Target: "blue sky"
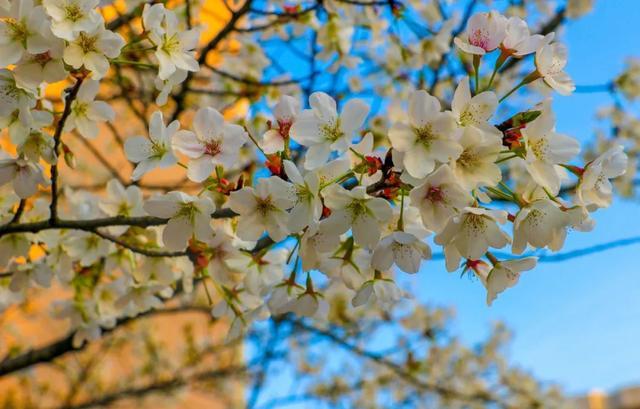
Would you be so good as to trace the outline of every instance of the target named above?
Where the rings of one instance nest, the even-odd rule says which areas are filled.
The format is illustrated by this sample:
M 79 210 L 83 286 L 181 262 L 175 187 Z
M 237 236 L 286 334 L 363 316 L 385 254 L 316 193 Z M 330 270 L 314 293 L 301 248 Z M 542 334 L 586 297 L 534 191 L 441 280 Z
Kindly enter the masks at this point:
M 484 305 L 484 290 L 479 282 L 459 278 L 459 274 L 447 274 L 440 261 L 428 263 L 411 284 L 423 300 L 433 304 L 454 306 L 457 312 L 454 331 L 471 343 L 487 335 L 491 322 L 499 320 L 506 322 L 515 334 L 508 354 L 514 361 L 540 378 L 561 383 L 569 393 L 580 393 L 595 388 L 610 390 L 629 384 L 640 383 L 640 357 L 636 343 L 640 336 L 640 272 L 634 256 L 640 252 L 640 244 L 555 263 L 544 263 L 531 272 L 524 273 L 518 286 L 503 293 L 490 309 Z M 579 20 L 570 22 L 562 35 L 562 40 L 568 44 L 570 55 L 568 71 L 578 85 L 603 84 L 621 71 L 625 58 L 630 55 L 640 55 L 640 3 L 636 0 L 599 1 L 591 14 Z M 617 200 L 612 207 L 596 213 L 597 226 L 592 233 L 571 232 L 563 252 L 617 239 L 640 235 L 640 206 L 638 202 Z M 585 141 L 592 137 L 596 122 L 594 118 L 595 109 L 610 102 L 606 94 L 576 94 L 569 97 L 554 96 L 558 130 Z

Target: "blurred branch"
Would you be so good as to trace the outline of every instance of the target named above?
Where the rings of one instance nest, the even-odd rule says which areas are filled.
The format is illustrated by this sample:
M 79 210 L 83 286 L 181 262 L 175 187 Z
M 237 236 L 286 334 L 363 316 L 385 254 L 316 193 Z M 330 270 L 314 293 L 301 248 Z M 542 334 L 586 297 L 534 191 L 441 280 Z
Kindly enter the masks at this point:
M 73 351 L 79 351 L 83 349 L 88 345 L 86 342 L 77 347 L 73 345 L 73 339 L 75 335 L 75 330 L 68 335 L 54 342 L 39 348 L 33 349 L 16 356 L 8 356 L 0 362 L 0 378 L 13 372 L 30 367 L 37 364 L 50 362 L 59 357 Z M 193 311 L 203 311 L 199 307 L 185 307 L 169 308 L 152 310 L 142 313 L 134 317 L 127 317 L 118 319 L 114 327 L 102 329 L 103 335 L 111 332 L 129 323 L 145 317 L 188 312 Z
M 215 379 L 232 376 L 240 376 L 248 370 L 250 366 L 231 366 L 223 368 L 200 372 L 190 376 L 181 378 L 175 378 L 150 384 L 146 386 L 124 389 L 104 396 L 98 399 L 75 405 L 62 406 L 58 409 L 85 409 L 95 407 L 108 405 L 123 399 L 130 398 L 141 398 L 151 393 L 160 392 L 166 393 L 167 391 L 186 386 L 193 382 Z

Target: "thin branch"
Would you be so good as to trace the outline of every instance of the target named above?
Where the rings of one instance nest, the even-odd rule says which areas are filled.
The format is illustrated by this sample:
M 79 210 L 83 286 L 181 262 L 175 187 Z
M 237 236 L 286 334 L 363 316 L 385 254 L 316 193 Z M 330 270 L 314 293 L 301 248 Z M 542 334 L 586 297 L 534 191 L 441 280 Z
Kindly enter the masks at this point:
M 127 398 L 141 398 L 151 393 L 160 392 L 166 393 L 167 390 L 171 390 L 186 386 L 192 382 L 202 381 L 243 374 L 248 370 L 248 366 L 231 366 L 223 368 L 200 372 L 188 377 L 180 378 L 174 378 L 169 380 L 161 381 L 140 387 L 135 387 L 124 389 L 91 401 L 76 405 L 69 405 L 58 408 L 60 409 L 86 409 L 94 407 L 102 407 Z
M 66 336 L 60 339 L 42 347 L 30 350 L 14 357 L 7 357 L 0 362 L 0 378 L 13 372 L 30 367 L 34 365 L 51 361 L 69 352 L 83 350 L 88 344 L 86 342 L 77 347 L 73 345 L 73 339 L 76 332 L 74 330 Z M 102 331 L 103 335 L 111 332 L 124 325 L 142 318 L 150 316 L 155 316 L 163 314 L 172 314 L 193 311 L 193 308 L 183 307 L 171 308 L 152 310 L 142 313 L 134 317 L 126 317 L 118 319 L 115 325 L 111 328 L 104 328 Z M 176 291 L 175 296 L 179 293 Z
M 62 115 L 57 124 L 54 136 L 54 154 L 59 157 L 59 152 L 61 140 L 61 136 L 67 119 L 71 113 L 71 106 L 76 97 L 83 82 L 83 78 L 79 77 L 74 85 L 65 97 L 65 105 Z M 50 215 L 49 223 L 53 224 L 57 220 L 58 184 L 58 160 L 55 163 L 51 165 L 51 192 Z
M 91 231 L 94 234 L 104 239 L 112 242 L 130 250 L 130 251 L 149 257 L 180 257 L 189 255 L 188 251 L 173 251 L 152 250 L 139 247 L 130 244 L 118 238 L 96 229 Z
M 76 132 L 73 132 L 73 134 L 98 160 L 121 184 L 126 184 L 126 182 L 115 167 L 101 154 L 99 150 L 95 148 L 91 142 Z
M 227 23 L 210 42 L 205 45 L 200 51 L 198 62 L 201 66 L 205 64 L 209 52 L 216 49 L 219 44 L 231 33 L 232 33 L 236 25 L 242 17 L 250 11 L 253 0 L 246 0 L 242 7 L 236 11 L 232 11 L 230 19 Z M 190 85 L 193 75 L 190 71 L 181 87 L 180 92 L 174 96 L 174 99 L 176 104 L 173 112 L 170 121 L 176 120 L 184 109 L 185 100 L 188 88 L 190 90 Z
M 462 392 L 445 386 L 421 380 L 398 364 L 385 358 L 384 356 L 368 351 L 329 331 L 310 325 L 299 319 L 289 319 L 288 321 L 295 327 L 309 333 L 318 335 L 351 352 L 357 355 L 368 359 L 376 363 L 389 369 L 401 378 L 410 384 L 420 389 L 434 392 L 443 397 L 457 399 L 463 401 L 477 401 L 486 404 L 493 404 L 500 403 L 498 398 L 485 391 L 480 391 L 473 393 Z
M 26 199 L 21 199 L 19 203 L 15 213 L 9 224 L 13 224 L 18 223 L 24 211 L 26 203 Z

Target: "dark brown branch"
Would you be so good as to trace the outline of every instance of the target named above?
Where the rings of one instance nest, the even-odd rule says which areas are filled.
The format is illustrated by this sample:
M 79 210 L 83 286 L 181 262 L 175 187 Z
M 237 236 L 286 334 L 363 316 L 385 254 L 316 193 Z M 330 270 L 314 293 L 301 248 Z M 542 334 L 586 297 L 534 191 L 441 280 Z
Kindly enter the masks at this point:
M 13 224 L 18 223 L 24 211 L 26 203 L 26 199 L 21 199 L 19 203 L 15 213 L 9 224 Z
M 163 225 L 167 223 L 168 219 L 150 216 L 133 217 L 117 216 L 104 218 L 85 220 L 71 220 L 57 219 L 53 222 L 49 221 L 42 221 L 29 223 L 15 224 L 0 226 L 0 237 L 10 233 L 36 233 L 40 231 L 52 229 L 68 229 L 88 231 L 92 232 L 97 228 L 115 226 L 134 226 L 143 227 Z M 230 209 L 224 208 L 216 211 L 210 216 L 215 219 L 220 218 L 229 218 L 237 215 Z
M 65 97 L 65 105 L 62 115 L 57 124 L 54 136 L 54 152 L 59 161 L 59 152 L 61 140 L 61 136 L 67 119 L 71 113 L 71 106 L 76 97 L 83 82 L 83 78 L 81 77 L 76 79 L 76 83 L 74 85 Z M 57 220 L 58 185 L 58 160 L 55 163 L 51 165 L 51 192 L 50 215 L 49 223 L 52 224 Z

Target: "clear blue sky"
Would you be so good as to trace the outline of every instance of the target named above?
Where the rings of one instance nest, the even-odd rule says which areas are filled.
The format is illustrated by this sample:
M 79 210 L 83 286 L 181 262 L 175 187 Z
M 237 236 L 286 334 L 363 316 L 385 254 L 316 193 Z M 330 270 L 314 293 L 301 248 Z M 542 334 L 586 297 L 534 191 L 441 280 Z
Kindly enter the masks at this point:
M 595 388 L 609 390 L 629 384 L 640 383 L 640 357 L 637 342 L 640 337 L 640 270 L 635 258 L 640 252 L 640 244 L 561 262 L 541 264 L 538 268 L 523 275 L 518 286 L 503 293 L 490 309 L 484 305 L 484 290 L 479 282 L 459 278 L 459 274 L 447 274 L 439 261 L 430 262 L 416 278 L 414 290 L 423 300 L 439 305 L 453 305 L 457 312 L 455 331 L 469 342 L 477 341 L 486 335 L 492 321 L 502 320 L 512 329 L 515 337 L 508 352 L 513 360 L 542 379 L 559 382 L 571 393 L 579 393 Z M 570 55 L 568 70 L 578 85 L 602 84 L 619 73 L 627 56 L 632 55 L 640 56 L 640 0 L 598 0 L 594 12 L 580 20 L 570 22 L 562 35 L 562 40 L 568 44 Z M 580 248 L 617 239 L 640 235 L 640 203 L 617 200 L 612 207 L 596 213 L 597 227 L 592 233 L 573 232 L 569 235 L 564 251 Z M 575 94 L 569 97 L 554 96 L 559 130 L 585 141 L 592 137 L 595 124 L 594 115 L 596 108 L 609 102 L 607 94 Z

